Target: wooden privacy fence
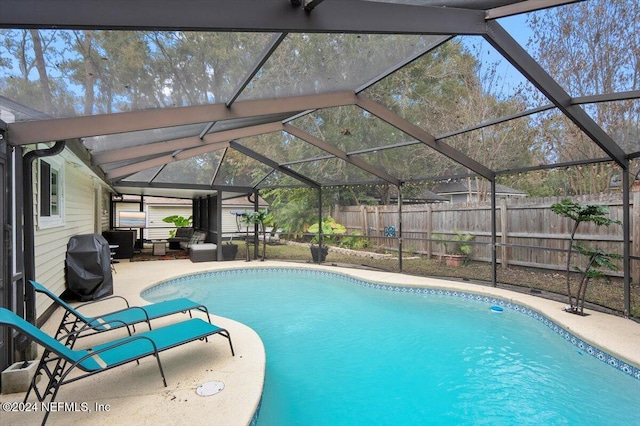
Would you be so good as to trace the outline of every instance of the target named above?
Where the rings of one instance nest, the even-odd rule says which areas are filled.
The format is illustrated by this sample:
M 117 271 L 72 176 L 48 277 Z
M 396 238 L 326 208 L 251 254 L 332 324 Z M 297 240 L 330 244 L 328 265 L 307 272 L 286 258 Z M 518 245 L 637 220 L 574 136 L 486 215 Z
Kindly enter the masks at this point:
M 609 210 L 611 219 L 623 220 L 622 194 L 602 194 L 589 196 L 507 199 L 499 200 L 496 207 L 497 260 L 505 269 L 509 265 L 558 270 L 566 270 L 566 257 L 572 222 L 551 211 L 551 205 L 567 197 L 578 203 L 605 205 Z M 449 204 L 402 205 L 402 231 L 403 251 L 424 254 L 430 256 L 443 253 L 443 246 L 433 239 L 439 236 L 448 240 L 457 232 L 474 235 L 471 259 L 479 261 L 491 261 L 491 203 L 455 203 Z M 335 207 L 333 215 L 336 220 L 347 227 L 349 234 L 355 231 L 372 238 L 375 245 L 398 250 L 398 237 L 388 237 L 390 229 L 399 229 L 398 205 L 381 206 L 365 206 Z M 614 224 L 608 227 L 599 227 L 591 223 L 582 223 L 575 238 L 583 244 L 596 247 L 611 253 L 623 254 L 623 226 Z M 640 193 L 634 192 L 630 196 L 632 275 L 633 282 L 640 282 L 640 262 L 634 259 L 640 252 Z M 622 276 L 622 270 L 610 275 Z

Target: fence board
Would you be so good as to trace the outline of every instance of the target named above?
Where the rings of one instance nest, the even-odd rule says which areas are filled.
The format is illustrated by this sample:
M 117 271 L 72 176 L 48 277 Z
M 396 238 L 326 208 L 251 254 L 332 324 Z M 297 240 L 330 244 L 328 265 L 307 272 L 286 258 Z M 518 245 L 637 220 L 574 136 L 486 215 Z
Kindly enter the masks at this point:
M 518 198 L 501 201 L 497 208 L 496 225 L 499 248 L 497 257 L 504 268 L 510 264 L 549 269 L 564 270 L 572 222 L 552 212 L 551 206 L 565 198 L 584 204 L 598 204 L 607 207 L 611 218 L 622 221 L 623 215 L 622 195 L 618 193 L 571 197 Z M 426 254 L 431 257 L 442 253 L 443 246 L 433 241 L 437 233 L 448 240 L 457 232 L 474 234 L 471 258 L 475 260 L 491 260 L 491 206 L 487 203 L 455 203 L 451 204 L 402 205 L 403 247 L 405 251 Z M 360 206 L 336 207 L 334 213 L 336 220 L 346 226 L 349 232 L 358 231 L 366 236 L 379 237 L 372 239 L 373 244 L 394 249 L 398 249 L 398 238 L 385 238 L 385 228 L 392 225 L 399 229 L 398 205 L 382 206 Z M 600 227 L 591 223 L 582 223 L 579 228 L 575 238 L 585 244 L 613 253 L 623 254 L 623 227 L 619 225 Z M 631 199 L 631 256 L 640 256 L 640 226 L 634 226 L 640 219 L 640 193 L 633 193 Z M 640 262 L 632 262 L 632 281 L 640 282 Z M 579 256 L 573 256 L 579 261 Z

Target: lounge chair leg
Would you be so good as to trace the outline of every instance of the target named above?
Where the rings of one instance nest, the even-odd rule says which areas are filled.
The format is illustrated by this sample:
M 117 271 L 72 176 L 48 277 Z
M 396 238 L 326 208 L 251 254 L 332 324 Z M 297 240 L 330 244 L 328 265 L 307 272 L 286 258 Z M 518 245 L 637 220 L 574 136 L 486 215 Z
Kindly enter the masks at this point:
M 158 354 L 156 354 L 154 355 L 157 361 L 158 366 L 161 374 L 164 385 L 164 387 L 167 387 L 167 384 L 165 376 L 161 363 L 160 359 Z
M 225 329 L 224 329 L 219 333 L 223 336 L 228 339 L 232 356 L 235 356 L 234 348 L 233 347 L 229 332 Z

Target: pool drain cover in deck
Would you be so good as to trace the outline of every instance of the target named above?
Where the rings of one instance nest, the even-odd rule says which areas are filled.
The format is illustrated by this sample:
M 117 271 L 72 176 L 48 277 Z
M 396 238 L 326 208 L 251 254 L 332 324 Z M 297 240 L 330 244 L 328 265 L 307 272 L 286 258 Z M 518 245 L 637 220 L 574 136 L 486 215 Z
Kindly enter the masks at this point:
M 201 396 L 209 396 L 214 395 L 220 392 L 224 389 L 224 383 L 220 381 L 211 381 L 205 383 L 201 385 L 196 389 L 196 393 Z

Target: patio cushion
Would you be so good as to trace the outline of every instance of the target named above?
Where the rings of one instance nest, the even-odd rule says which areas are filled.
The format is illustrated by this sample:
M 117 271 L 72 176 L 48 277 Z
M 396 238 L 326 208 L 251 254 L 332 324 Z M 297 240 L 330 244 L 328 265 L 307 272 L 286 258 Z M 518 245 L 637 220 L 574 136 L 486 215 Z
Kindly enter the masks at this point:
M 194 234 L 194 230 L 193 228 L 185 227 L 179 227 L 181 228 L 177 228 L 174 238 L 178 238 L 181 239 L 186 240 L 190 239 L 193 235 Z
M 206 233 L 199 231 L 195 231 L 189 240 L 184 242 L 180 242 L 180 246 L 181 248 L 186 250 L 193 245 L 201 244 L 205 241 L 206 237 Z
M 210 243 L 205 243 L 201 244 L 195 244 L 189 247 L 189 256 L 191 261 L 194 262 L 215 261 L 217 257 L 217 245 Z

